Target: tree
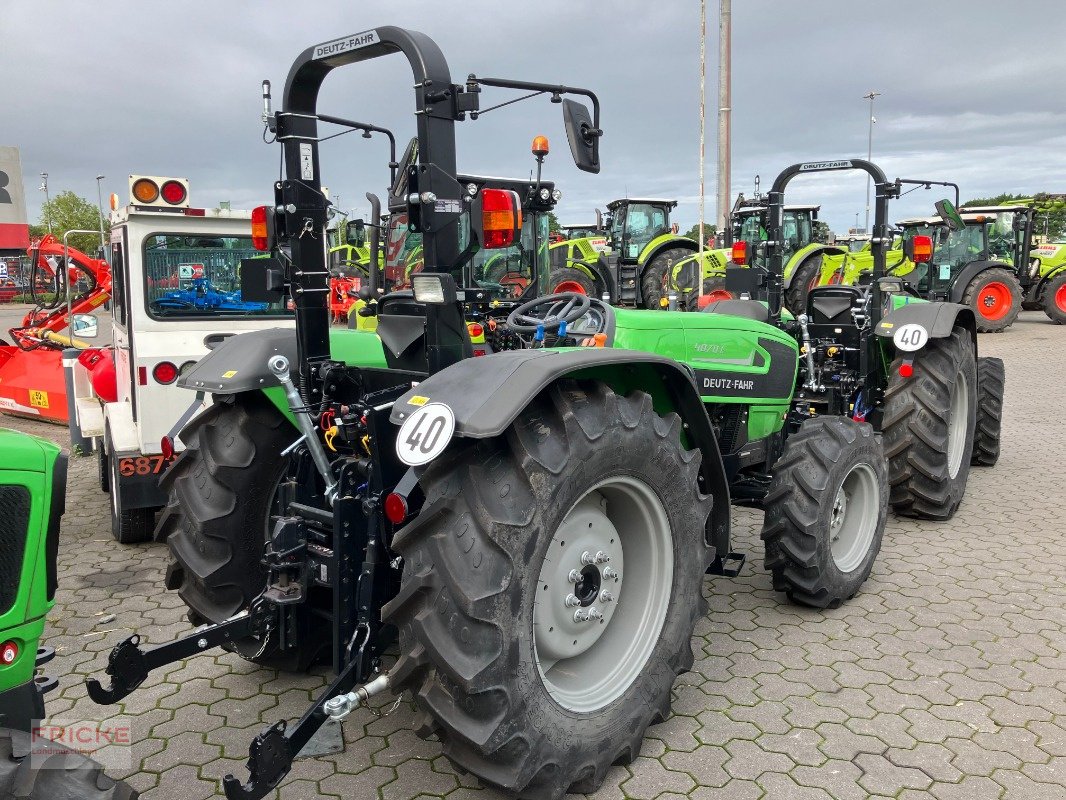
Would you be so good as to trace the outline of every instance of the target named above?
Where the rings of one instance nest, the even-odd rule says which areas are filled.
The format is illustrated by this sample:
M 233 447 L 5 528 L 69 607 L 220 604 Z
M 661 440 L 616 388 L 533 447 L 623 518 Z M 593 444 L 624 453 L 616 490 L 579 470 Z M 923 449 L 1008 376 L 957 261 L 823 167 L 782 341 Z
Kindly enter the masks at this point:
M 80 229 L 95 231 L 99 230 L 99 213 L 96 205 L 68 190 L 57 195 L 42 206 L 40 225 L 30 229 L 46 233 L 50 225 L 52 233 L 60 240 L 67 231 Z M 93 234 L 72 234 L 68 240 L 71 246 L 88 253 L 95 253 L 100 241 L 99 233 Z M 104 219 L 105 238 L 109 227 L 108 220 Z
M 704 231 L 705 241 L 709 246 L 713 246 L 715 236 L 717 232 L 716 224 L 705 223 L 703 227 Z M 699 223 L 692 226 L 683 236 L 699 242 Z
M 820 220 L 815 220 L 813 224 L 813 231 L 812 233 L 813 241 L 821 243 L 826 243 L 829 241 L 830 229 L 828 224 Z
M 560 224 L 557 217 L 553 211 L 548 212 L 549 229 L 549 233 L 556 233 L 560 232 Z
M 1066 236 L 1066 208 L 1063 204 L 1055 203 L 1059 207 L 1039 212 L 1035 215 L 1034 235 L 1044 235 L 1045 231 L 1051 241 Z M 1014 200 L 1025 199 L 1030 195 L 1004 193 L 993 197 L 972 199 L 965 202 L 964 206 L 996 205 Z M 1040 199 L 1041 193 L 1034 196 L 1037 200 L 1037 208 L 1041 207 Z

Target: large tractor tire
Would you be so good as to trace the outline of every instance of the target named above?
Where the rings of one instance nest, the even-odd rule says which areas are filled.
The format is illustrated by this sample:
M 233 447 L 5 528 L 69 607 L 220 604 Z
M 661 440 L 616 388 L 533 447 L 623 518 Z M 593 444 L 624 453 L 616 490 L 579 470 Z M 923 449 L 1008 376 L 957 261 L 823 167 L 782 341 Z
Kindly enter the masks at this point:
M 795 268 L 789 287 L 784 291 L 784 298 L 785 304 L 792 313 L 796 315 L 806 313 L 807 297 L 811 289 L 815 287 L 820 279 L 822 264 L 822 256 L 820 252 L 814 256 L 809 257 Z
M 888 475 L 882 447 L 870 425 L 844 418 L 824 416 L 805 420 L 797 432 L 787 439 L 785 451 L 774 466 L 771 484 L 764 503 L 765 516 L 761 536 L 765 546 L 765 566 L 772 574 L 774 588 L 785 593 L 793 602 L 820 608 L 834 608 L 854 596 L 870 574 L 882 541 L 888 509 Z
M 597 790 L 611 765 L 631 762 L 639 753 L 646 728 L 668 715 L 674 678 L 692 666 L 691 635 L 706 606 L 700 587 L 712 554 L 703 532 L 713 501 L 697 488 L 701 455 L 682 446 L 680 418 L 656 414 L 650 395 L 637 391 L 623 398 L 598 382 L 556 384 L 537 397 L 501 437 L 456 445 L 423 473 L 426 501 L 419 516 L 396 534 L 393 546 L 406 560 L 399 594 L 384 608 L 384 618 L 400 630 L 400 656 L 391 674 L 399 688 L 410 688 L 423 715 L 422 734 L 436 733 L 447 756 L 462 768 L 523 798 L 549 799 Z
M 99 763 L 58 743 L 52 742 L 47 743 L 48 756 L 42 754 L 30 757 L 31 740 L 28 733 L 0 728 L 0 798 L 12 800 L 137 800 L 139 793 L 123 781 L 117 782 L 107 777 Z M 31 745 L 39 750 L 44 743 L 39 739 Z
M 1048 317 L 1057 324 L 1066 324 L 1066 270 L 1049 281 L 1042 293 L 1042 307 Z
M 581 270 L 573 267 L 563 267 L 551 270 L 547 295 L 565 292 L 575 292 L 592 297 L 596 297 L 595 281 Z
M 1021 309 L 1023 291 L 1015 275 L 1005 268 L 994 268 L 983 271 L 969 283 L 963 294 L 962 303 L 974 310 L 978 332 L 1000 332 L 1006 329 L 1016 320 Z
M 925 348 L 912 354 L 912 377 L 904 378 L 898 373 L 904 360 L 901 356 L 893 362 L 886 394 L 882 428 L 891 486 L 890 504 L 900 515 L 939 520 L 951 519 L 962 500 L 968 477 L 974 443 L 978 391 L 976 362 L 970 332 L 956 327 L 950 337 L 929 340 Z
M 243 609 L 266 588 L 267 570 L 261 562 L 272 513 L 276 515 L 276 491 L 290 461 L 280 453 L 298 437 L 292 425 L 264 395 L 255 391 L 221 399 L 189 423 L 180 435 L 186 447 L 165 474 L 161 482 L 169 497 L 156 528 L 156 538 L 167 542 L 172 558 L 166 573 L 166 588 L 176 591 L 188 607 L 190 621 L 220 623 Z M 264 641 L 253 637 L 235 644 L 232 649 L 249 660 L 286 670 L 304 670 L 318 654 L 318 648 L 304 647 L 283 653 L 268 638 Z
M 703 282 L 703 289 L 702 298 L 699 292 L 694 291 L 686 293 L 684 297 L 684 309 L 690 311 L 700 311 L 710 303 L 726 299 L 734 299 L 733 294 L 726 289 L 724 276 L 706 278 Z
M 1004 363 L 1000 358 L 978 357 L 977 362 L 978 397 L 974 441 L 971 464 L 977 466 L 993 466 L 998 460 L 1000 453 L 1000 438 L 1005 380 L 1005 370 Z
M 664 307 L 661 302 L 668 292 L 670 279 L 675 263 L 694 254 L 691 250 L 683 247 L 671 247 L 665 249 L 655 256 L 645 269 L 641 281 L 643 307 L 647 309 L 660 310 Z

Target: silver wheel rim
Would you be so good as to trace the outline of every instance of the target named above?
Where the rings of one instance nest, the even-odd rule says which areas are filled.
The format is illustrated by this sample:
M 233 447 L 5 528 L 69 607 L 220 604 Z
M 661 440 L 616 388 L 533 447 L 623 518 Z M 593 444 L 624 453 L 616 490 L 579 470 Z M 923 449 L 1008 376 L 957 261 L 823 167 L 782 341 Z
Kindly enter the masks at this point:
M 592 487 L 571 508 L 553 536 L 540 569 L 533 612 L 533 645 L 538 674 L 551 697 L 562 707 L 573 712 L 592 712 L 609 704 L 622 695 L 640 674 L 655 648 L 668 611 L 673 581 L 673 543 L 669 519 L 660 499 L 646 483 L 632 476 L 615 476 Z
M 880 495 L 878 479 L 870 464 L 857 464 L 845 477 L 837 491 L 830 515 L 830 541 L 832 558 L 840 572 L 849 573 L 859 567 L 865 559 L 876 531 L 880 515 L 879 499 Z
M 948 422 L 948 435 L 947 448 L 949 477 L 953 479 L 957 476 L 962 464 L 966 440 L 969 405 L 968 379 L 961 369 L 957 373 L 952 391 L 949 405 L 950 413 L 950 418 Z

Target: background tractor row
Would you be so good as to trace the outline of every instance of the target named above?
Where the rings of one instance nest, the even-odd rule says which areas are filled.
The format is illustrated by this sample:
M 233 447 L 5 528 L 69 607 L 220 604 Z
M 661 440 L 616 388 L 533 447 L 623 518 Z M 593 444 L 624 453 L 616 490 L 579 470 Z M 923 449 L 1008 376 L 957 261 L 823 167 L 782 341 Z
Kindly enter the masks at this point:
M 381 27 L 306 49 L 290 69 L 281 110 L 267 118 L 283 148 L 286 177 L 276 182 L 274 203 L 253 213 L 253 240 L 270 256 L 242 262 L 244 297 L 292 300 L 297 329 L 232 336 L 179 378 L 180 386 L 212 395 L 212 405 L 180 432 L 188 447 L 166 476 L 171 551 L 184 569 L 182 597 L 201 600 L 214 623 L 172 643 L 144 651 L 135 635 L 118 644 L 108 661 L 109 688 L 91 679 L 88 692 L 96 702 L 115 703 L 137 688 L 151 670 L 223 643 L 255 660 L 305 664 L 324 643 L 337 676 L 295 725 L 279 722 L 254 738 L 247 782 L 225 778 L 229 798 L 262 798 L 284 778 L 294 757 L 326 718 L 341 719 L 378 692 L 409 690 L 446 754 L 459 766 L 521 797 L 558 798 L 565 792 L 595 792 L 611 765 L 635 759 L 648 726 L 668 715 L 674 678 L 692 664 L 691 635 L 704 610 L 703 575 L 740 568 L 730 546 L 729 499 L 763 506 L 766 561 L 776 587 L 800 603 L 832 607 L 856 593 L 874 565 L 890 501 L 900 513 L 947 519 L 960 503 L 977 437 L 993 448 L 999 428 L 977 425 L 978 397 L 992 410 L 996 392 L 977 377 L 973 315 L 958 305 L 902 302 L 899 282 L 883 277 L 887 205 L 893 186 L 866 161 L 794 165 L 779 176 L 768 198 L 769 243 L 782 240 L 784 187 L 795 174 L 853 166 L 870 172 L 877 184 L 875 275 L 870 287 L 829 287 L 812 292 L 806 317 L 782 313 L 783 253 L 769 251 L 768 269 L 733 270 L 758 301 L 718 301 L 699 314 L 616 308 L 585 292 L 540 295 L 535 271 L 520 298 L 502 282 L 483 282 L 471 265 L 475 252 L 509 249 L 522 235 L 521 198 L 505 188 L 469 192 L 456 172 L 455 124 L 479 109 L 479 93 L 495 85 L 560 99 L 572 154 L 580 170 L 599 171 L 599 101 L 588 89 L 471 76 L 456 85 L 435 42 L 420 32 Z M 399 51 L 413 70 L 418 136 L 390 191 L 389 207 L 420 234 L 425 264 L 407 289 L 369 298 L 377 331 L 349 330 L 355 356 L 339 360 L 329 335 L 326 250 L 312 233 L 325 231 L 329 201 L 320 190 L 317 93 L 333 69 Z M 209 577 L 233 560 L 263 564 L 258 583 Z M 616 225 L 620 255 L 639 260 L 641 245 L 626 236 L 629 206 Z

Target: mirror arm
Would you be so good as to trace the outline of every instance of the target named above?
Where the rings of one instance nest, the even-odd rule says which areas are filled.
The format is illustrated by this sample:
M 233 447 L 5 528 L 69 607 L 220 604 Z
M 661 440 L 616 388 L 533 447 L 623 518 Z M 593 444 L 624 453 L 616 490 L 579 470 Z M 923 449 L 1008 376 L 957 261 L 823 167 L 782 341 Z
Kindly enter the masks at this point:
M 368 138 L 371 133 L 375 132 L 384 134 L 388 137 L 390 145 L 390 184 L 395 181 L 396 171 L 399 165 L 397 161 L 396 150 L 396 139 L 391 130 L 373 125 L 324 114 L 318 114 L 317 118 L 321 121 L 364 131 L 364 135 Z
M 591 136 L 602 136 L 603 132 L 600 126 L 600 105 L 597 95 L 590 90 L 577 87 L 487 77 L 479 77 L 472 73 L 467 78 L 467 91 L 474 92 L 481 85 L 552 94 L 552 102 L 560 102 L 562 94 L 571 94 L 583 96 L 589 98 L 593 106 L 593 121 L 594 129 L 587 132 Z

